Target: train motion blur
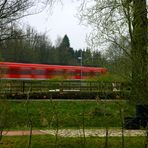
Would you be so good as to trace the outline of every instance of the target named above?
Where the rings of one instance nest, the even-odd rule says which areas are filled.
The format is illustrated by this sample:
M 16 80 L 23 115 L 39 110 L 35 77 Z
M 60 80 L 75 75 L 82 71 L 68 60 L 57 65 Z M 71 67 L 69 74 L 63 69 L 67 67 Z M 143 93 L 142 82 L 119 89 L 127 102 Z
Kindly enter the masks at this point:
M 5 79 L 11 79 L 30 80 L 43 80 L 59 78 L 66 80 L 78 80 L 85 79 L 94 78 L 100 75 L 107 73 L 108 70 L 106 68 L 98 67 L 100 68 L 94 67 L 76 66 L 68 66 L 54 65 L 40 64 L 24 63 L 6 62 L 0 62 L 0 78 Z

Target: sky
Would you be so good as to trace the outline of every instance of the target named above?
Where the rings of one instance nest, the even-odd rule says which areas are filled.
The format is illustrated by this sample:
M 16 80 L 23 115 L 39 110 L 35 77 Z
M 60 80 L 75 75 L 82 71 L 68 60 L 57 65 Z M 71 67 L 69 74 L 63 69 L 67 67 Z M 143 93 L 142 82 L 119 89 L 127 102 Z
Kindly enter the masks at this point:
M 69 38 L 71 47 L 74 49 L 83 49 L 87 47 L 86 39 L 86 35 L 89 34 L 89 33 L 91 29 L 87 26 L 80 24 L 80 21 L 76 15 L 79 12 L 77 11 L 79 4 L 79 2 L 73 2 L 70 0 L 63 0 L 63 5 L 62 5 L 59 3 L 54 6 L 54 8 L 52 8 L 52 13 L 49 9 L 49 7 L 42 12 L 42 13 L 26 17 L 25 20 L 25 24 L 29 24 L 31 26 L 39 32 L 41 32 L 46 33 L 46 34 L 52 42 L 54 46 L 56 40 L 58 37 L 62 37 L 63 38 L 65 34 L 67 34 Z

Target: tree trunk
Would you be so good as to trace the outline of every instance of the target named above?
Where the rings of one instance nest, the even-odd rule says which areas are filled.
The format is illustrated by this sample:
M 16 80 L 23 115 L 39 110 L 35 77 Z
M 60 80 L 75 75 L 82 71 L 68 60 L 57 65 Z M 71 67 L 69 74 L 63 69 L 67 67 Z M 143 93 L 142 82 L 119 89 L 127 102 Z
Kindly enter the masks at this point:
M 132 92 L 131 92 L 133 100 L 136 104 L 148 104 L 148 53 L 147 44 L 148 40 L 147 25 L 148 20 L 147 19 L 146 0 L 133 0 L 133 27 L 132 46 L 131 54 L 132 56 Z

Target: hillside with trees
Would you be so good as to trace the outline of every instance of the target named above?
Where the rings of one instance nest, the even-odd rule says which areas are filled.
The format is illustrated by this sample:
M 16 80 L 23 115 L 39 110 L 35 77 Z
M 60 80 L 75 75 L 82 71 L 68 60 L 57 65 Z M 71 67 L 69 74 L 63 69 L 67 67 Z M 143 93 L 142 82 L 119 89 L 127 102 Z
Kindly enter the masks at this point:
M 21 30 L 16 27 L 13 31 L 13 34 L 15 31 L 15 38 L 7 40 L 2 41 L 0 42 L 1 46 L 0 54 L 3 61 L 13 62 L 28 63 L 37 63 L 48 64 L 69 65 L 80 65 L 80 60 L 77 58 L 80 57 L 82 51 L 83 59 L 83 65 L 90 66 L 94 66 L 98 67 L 100 66 L 104 66 L 106 60 L 100 51 L 93 51 L 90 49 L 73 49 L 70 45 L 70 40 L 68 36 L 66 35 L 63 37 L 61 41 L 59 39 L 59 43 L 56 44 L 59 46 L 53 46 L 51 40 L 45 35 L 47 34 L 40 34 L 30 27 L 28 27 L 25 31 Z

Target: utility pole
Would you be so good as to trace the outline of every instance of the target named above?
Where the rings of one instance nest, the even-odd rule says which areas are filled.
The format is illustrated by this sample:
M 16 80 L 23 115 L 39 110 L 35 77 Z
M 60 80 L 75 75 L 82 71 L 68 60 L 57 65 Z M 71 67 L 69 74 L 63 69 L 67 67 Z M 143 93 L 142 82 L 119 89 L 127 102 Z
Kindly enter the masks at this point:
M 82 79 L 83 73 L 82 72 L 83 60 L 82 49 L 80 55 L 78 58 L 80 61 L 80 66 L 81 70 L 80 75 L 80 79 Z
M 82 54 L 82 50 L 80 50 L 81 52 L 80 51 L 80 56 L 78 58 L 80 61 L 80 90 L 81 92 L 82 81 L 83 73 L 82 72 L 83 60 Z

